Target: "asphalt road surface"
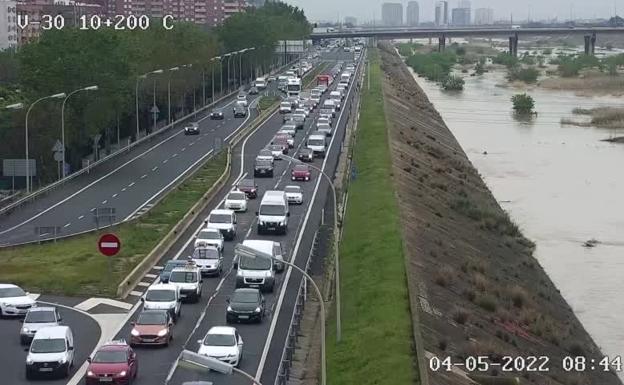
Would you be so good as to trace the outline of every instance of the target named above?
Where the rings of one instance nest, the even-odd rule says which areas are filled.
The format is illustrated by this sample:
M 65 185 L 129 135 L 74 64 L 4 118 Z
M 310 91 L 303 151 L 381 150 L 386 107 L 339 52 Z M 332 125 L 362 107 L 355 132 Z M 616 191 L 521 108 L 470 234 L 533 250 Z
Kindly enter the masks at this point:
M 197 121 L 200 125 L 200 134 L 189 136 L 184 134 L 184 124 L 180 124 L 117 157 L 94 169 L 91 173 L 82 175 L 45 195 L 40 197 L 8 214 L 0 217 L 0 246 L 4 246 L 50 238 L 53 234 L 46 234 L 41 237 L 36 232 L 36 227 L 60 227 L 62 236 L 74 234 L 95 229 L 94 212 L 96 208 L 108 207 L 116 209 L 116 222 L 131 218 L 149 208 L 153 201 L 188 170 L 212 153 L 216 137 L 226 141 L 237 131 L 257 117 L 257 111 L 254 107 L 257 96 L 249 96 L 249 112 L 247 118 L 234 118 L 232 109 L 236 98 L 218 103 L 224 108 L 225 120 L 212 120 L 208 117 L 211 109 L 188 121 Z M 270 84 L 269 91 L 275 88 L 277 84 Z
M 260 190 L 258 199 L 249 201 L 248 212 L 238 214 L 238 231 L 235 241 L 226 243 L 224 251 L 224 264 L 226 268 L 223 277 L 204 278 L 202 299 L 196 304 L 183 304 L 181 317 L 174 328 L 174 341 L 166 348 L 137 348 L 139 364 L 139 374 L 134 384 L 138 385 L 167 384 L 179 385 L 185 381 L 201 379 L 211 381 L 217 384 L 248 384 L 249 381 L 236 376 L 225 377 L 216 373 L 201 374 L 177 367 L 177 359 L 182 349 L 198 351 L 198 342 L 212 326 L 225 325 L 226 300 L 232 293 L 235 287 L 235 270 L 231 270 L 234 245 L 246 239 L 269 239 L 281 242 L 287 258 L 303 268 L 308 257 L 316 231 L 320 223 L 321 210 L 325 205 L 327 199 L 332 199 L 326 181 L 313 170 L 311 182 L 291 182 L 289 174 L 293 164 L 287 160 L 278 160 L 276 164 L 274 178 L 255 178 Z M 273 384 L 278 368 L 301 276 L 298 272 L 287 269 L 284 273 L 278 274 L 274 293 L 264 293 L 269 311 L 262 324 L 235 324 L 244 341 L 244 358 L 239 366 L 242 370 L 261 377 L 261 383 Z M 291 206 L 291 215 L 287 235 L 257 235 L 255 214 L 264 191 L 284 188 L 288 184 L 301 185 L 304 193 L 304 205 Z M 231 184 L 242 176 L 253 174 L 253 160 L 260 150 L 265 147 L 282 124 L 282 117 L 276 113 L 234 150 L 235 154 Z M 355 90 L 350 88 L 349 96 L 343 103 L 344 108 L 335 120 L 334 135 L 331 139 L 331 148 L 326 159 L 316 159 L 313 165 L 324 168 L 330 176 L 336 167 L 350 102 Z M 192 241 L 194 233 L 200 228 L 203 214 L 159 265 L 172 258 L 183 258 L 192 253 Z M 316 110 L 307 120 L 304 130 L 297 132 L 294 148 L 288 154 L 296 157 L 296 150 L 301 147 L 308 133 L 312 131 L 317 115 Z M 204 214 L 222 204 L 222 200 L 228 189 L 224 189 Z M 128 338 L 132 326 L 126 324 L 116 338 Z M 337 55 L 344 60 L 352 60 L 352 54 Z M 135 320 L 138 312 L 129 321 Z
M 0 319 L 0 351 L 0 384 L 15 385 L 36 383 L 55 384 L 66 384 L 68 379 L 48 379 L 44 378 L 33 381 L 25 380 L 25 367 L 26 357 L 28 353 L 24 350 L 26 346 L 20 344 L 19 336 L 23 318 Z M 100 337 L 100 329 L 95 320 L 85 314 L 70 308 L 58 307 L 60 315 L 63 319 L 62 323 L 72 329 L 75 343 L 75 361 L 72 374 L 80 367 L 95 347 Z M 39 306 L 50 306 L 47 304 L 39 304 Z

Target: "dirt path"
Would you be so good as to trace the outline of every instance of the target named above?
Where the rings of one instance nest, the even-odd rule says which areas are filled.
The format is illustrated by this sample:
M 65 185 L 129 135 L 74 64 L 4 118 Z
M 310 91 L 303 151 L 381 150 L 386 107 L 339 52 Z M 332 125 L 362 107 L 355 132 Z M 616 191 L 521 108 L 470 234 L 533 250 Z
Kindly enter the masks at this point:
M 505 356 L 525 358 L 547 356 L 535 364 L 543 363 L 549 372 L 503 372 L 500 366 L 480 374 L 501 377 L 519 377 L 521 384 L 609 385 L 622 383 L 612 372 L 603 372 L 598 363 L 601 353 L 532 254 L 534 245 L 524 237 L 498 204 L 439 115 L 391 47 L 384 46 L 383 58 L 385 106 L 393 160 L 394 176 L 402 217 L 412 313 L 420 328 L 427 356 L 451 357 L 454 363 L 463 362 L 469 357 L 486 356 L 489 363 L 505 363 Z M 441 370 L 436 372 L 429 371 L 430 384 L 468 384 L 473 382 L 457 370 L 452 373 Z M 561 368 L 565 356 L 588 356 L 587 369 L 566 373 Z M 596 358 L 596 370 L 591 371 L 589 361 Z M 481 382 L 503 384 L 516 382 Z

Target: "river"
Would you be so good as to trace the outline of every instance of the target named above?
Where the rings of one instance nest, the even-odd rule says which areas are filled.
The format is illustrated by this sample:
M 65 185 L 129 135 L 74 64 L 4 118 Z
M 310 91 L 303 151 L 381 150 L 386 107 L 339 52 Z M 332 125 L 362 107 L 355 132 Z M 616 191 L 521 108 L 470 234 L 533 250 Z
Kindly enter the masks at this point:
M 537 244 L 535 255 L 603 352 L 611 357 L 624 354 L 624 199 L 624 145 L 600 141 L 615 134 L 624 135 L 624 130 L 618 133 L 611 130 L 560 125 L 560 118 L 572 116 L 573 107 L 621 106 L 623 101 L 613 97 L 580 97 L 566 91 L 554 91 L 531 87 L 527 92 L 535 99 L 538 116 L 528 123 L 517 121 L 511 113 L 511 96 L 521 90 L 496 86 L 505 83 L 505 71 L 495 71 L 479 77 L 466 76 L 464 92 L 457 93 L 443 92 L 437 84 L 415 77 L 441 115 L 497 199 L 527 236 Z M 600 243 L 594 248 L 583 247 L 583 242 L 596 238 Z

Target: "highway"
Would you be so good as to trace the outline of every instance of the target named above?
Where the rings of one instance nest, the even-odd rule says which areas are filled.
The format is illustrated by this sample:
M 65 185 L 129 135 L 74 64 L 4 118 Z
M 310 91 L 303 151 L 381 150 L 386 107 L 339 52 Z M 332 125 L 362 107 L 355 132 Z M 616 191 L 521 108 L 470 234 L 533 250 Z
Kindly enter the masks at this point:
M 202 160 L 211 155 L 216 138 L 220 138 L 225 142 L 237 131 L 257 117 L 257 111 L 254 107 L 259 96 L 249 96 L 249 112 L 247 118 L 233 118 L 233 106 L 235 99 L 229 99 L 217 104 L 225 110 L 225 120 L 213 120 L 209 118 L 210 109 L 197 115 L 197 119 L 188 119 L 200 123 L 200 135 L 184 136 L 184 124 L 180 124 L 131 149 L 127 153 L 112 159 L 43 196 L 38 197 L 33 201 L 6 215 L 0 217 L 0 246 L 5 246 L 51 238 L 52 234 L 41 237 L 36 233 L 36 227 L 60 227 L 62 236 L 75 234 L 95 229 L 94 212 L 96 208 L 115 208 L 117 222 L 132 218 L 144 212 L 152 206 L 154 201 L 171 185 Z M 277 85 L 271 84 L 269 89 L 274 89 Z
M 255 178 L 259 188 L 259 199 L 249 201 L 248 212 L 238 214 L 238 233 L 234 242 L 227 242 L 224 251 L 224 261 L 227 272 L 220 278 L 204 278 L 202 299 L 196 304 L 183 304 L 181 317 L 173 329 L 174 341 L 166 348 L 137 348 L 139 364 L 139 374 L 134 384 L 179 384 L 188 380 L 205 379 L 218 384 L 245 384 L 249 382 L 236 377 L 226 379 L 215 373 L 199 374 L 177 367 L 177 359 L 182 349 L 197 351 L 198 345 L 197 340 L 202 339 L 210 327 L 225 324 L 226 300 L 235 288 L 235 271 L 231 270 L 234 245 L 246 239 L 272 239 L 282 243 L 287 258 L 303 267 L 311 249 L 316 230 L 320 224 L 322 208 L 330 197 L 327 183 L 313 169 L 313 179 L 308 182 L 291 182 L 289 174 L 292 164 L 286 160 L 278 160 L 276 165 L 274 178 Z M 289 269 L 277 276 L 275 292 L 265 294 L 269 313 L 262 324 L 242 324 L 236 325 L 244 340 L 244 356 L 240 368 L 261 378 L 263 383 L 272 384 L 275 378 L 286 336 L 286 331 L 292 314 L 296 292 L 301 278 L 300 274 Z M 260 150 L 268 143 L 282 124 L 282 116 L 274 114 L 252 134 L 233 150 L 233 173 L 228 184 L 170 251 L 165 259 L 158 263 L 162 266 L 169 258 L 183 258 L 191 254 L 193 237 L 202 225 L 203 218 L 213 209 L 221 206 L 225 195 L 236 181 L 253 172 L 253 160 Z M 280 189 L 289 184 L 300 184 L 304 192 L 304 205 L 292 206 L 288 234 L 257 236 L 255 214 L 263 192 L 272 189 Z M 348 99 L 344 101 L 344 108 L 336 118 L 335 134 L 331 137 L 331 146 L 327 158 L 315 160 L 315 165 L 324 168 L 331 176 L 336 166 L 344 133 L 349 104 L 355 90 L 350 88 Z M 307 119 L 304 130 L 297 132 L 294 148 L 288 153 L 293 157 L 314 125 L 316 112 Z M 116 337 L 129 339 L 130 323 L 137 317 L 141 307 L 137 305 L 134 312 Z M 352 60 L 352 54 L 338 54 L 345 60 Z

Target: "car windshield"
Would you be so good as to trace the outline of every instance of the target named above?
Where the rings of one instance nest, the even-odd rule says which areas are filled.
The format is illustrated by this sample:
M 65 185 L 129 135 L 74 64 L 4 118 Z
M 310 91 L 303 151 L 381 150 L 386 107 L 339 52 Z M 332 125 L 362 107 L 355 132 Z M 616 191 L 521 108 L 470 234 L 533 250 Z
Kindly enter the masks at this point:
M 308 171 L 308 167 L 304 165 L 298 165 L 294 166 L 294 171 L 301 172 L 306 172 Z
M 271 165 L 271 161 L 267 160 L 259 160 L 256 162 L 256 166 L 259 167 L 270 167 Z
M 127 363 L 127 353 L 122 350 L 101 350 L 96 353 L 91 362 L 98 363 Z
M 266 204 L 260 206 L 260 210 L 259 214 L 262 215 L 284 215 L 285 213 L 285 207 L 281 205 L 274 205 Z
M 269 148 L 273 151 L 280 151 L 282 150 L 282 146 L 280 145 L 271 145 Z
M 214 111 L 213 109 L 213 114 L 222 114 L 223 112 L 223 110 L 221 109 L 215 109 Z
M 253 188 L 255 187 L 255 183 L 253 180 L 249 179 L 243 179 L 238 185 L 239 188 Z
M 230 200 L 245 200 L 245 194 L 240 192 L 233 192 L 229 194 L 227 199 Z
M 193 283 L 197 281 L 197 277 L 195 272 L 174 271 L 171 273 L 170 280 L 171 282 L 184 283 Z
M 236 291 L 233 296 L 232 301 L 232 302 L 241 303 L 258 303 L 258 293 L 256 292 L 244 291 Z
M 292 108 L 291 107 L 291 103 L 289 102 L 283 102 L 279 105 L 282 107 Z
M 37 338 L 33 340 L 30 349 L 30 353 L 57 353 L 66 351 L 66 346 L 65 339 L 61 338 L 53 338 L 37 339 Z
M 239 263 L 239 268 L 243 270 L 262 270 L 264 271 L 272 269 L 272 260 L 264 258 L 251 258 L 247 256 L 241 256 Z
M 231 223 L 232 220 L 231 215 L 225 214 L 211 214 L 209 217 L 209 223 Z
M 165 312 L 156 312 L 151 311 L 147 312 L 144 312 L 140 314 L 136 322 L 137 325 L 165 325 L 167 322 L 167 317 Z
M 174 290 L 148 290 L 146 296 L 146 301 L 155 302 L 170 302 L 175 301 L 175 294 Z
M 282 126 L 281 130 L 288 131 L 294 131 L 296 129 L 295 126 L 291 125 L 286 125 Z
M 261 150 L 259 154 L 259 156 L 272 156 L 271 152 L 269 151 L 271 150 Z
M 204 340 L 204 345 L 209 346 L 232 346 L 236 345 L 236 343 L 234 335 L 228 334 L 208 334 Z
M 328 125 L 330 124 L 323 123 L 321 123 L 317 125 L 317 128 L 320 130 L 329 130 L 332 128 Z
M 218 259 L 219 257 L 219 253 L 217 249 L 215 248 L 198 248 L 194 250 L 192 257 L 194 259 Z
M 204 230 L 199 233 L 198 236 L 199 239 L 220 239 L 220 233 L 216 231 L 208 231 Z
M 325 141 L 321 139 L 308 139 L 307 144 L 307 145 L 312 146 L 323 146 L 325 145 Z
M 238 104 L 235 108 L 236 112 L 245 112 L 246 110 L 243 106 L 239 105 Z
M 27 313 L 24 322 L 27 323 L 52 323 L 56 322 L 56 316 L 54 311 L 31 311 Z
M 288 193 L 300 193 L 301 190 L 300 189 L 298 186 L 289 186 L 285 187 L 285 192 Z
M 178 262 L 170 261 L 171 262 L 167 262 L 167 263 L 163 269 L 163 271 L 168 272 L 169 272 L 175 268 L 176 267 L 182 266 L 183 264 Z
M 8 288 L 0 288 L 0 298 L 21 297 L 26 295 L 24 291 L 20 288 L 16 287 L 10 287 Z

